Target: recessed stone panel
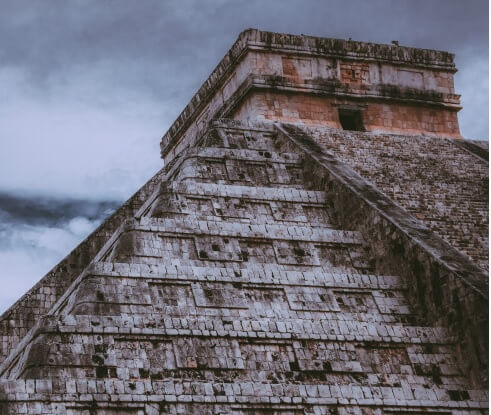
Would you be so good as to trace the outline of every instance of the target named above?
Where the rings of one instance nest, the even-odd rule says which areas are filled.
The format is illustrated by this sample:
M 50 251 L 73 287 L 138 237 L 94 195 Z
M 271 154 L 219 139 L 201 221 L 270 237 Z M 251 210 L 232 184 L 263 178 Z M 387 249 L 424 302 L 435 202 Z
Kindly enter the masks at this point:
M 228 180 L 227 170 L 224 162 L 212 159 L 199 159 L 199 175 L 195 176 L 208 181 L 216 182 L 220 181 L 224 181 Z
M 163 260 L 167 260 L 172 258 L 189 259 L 193 260 L 198 258 L 195 241 L 194 238 L 176 237 L 164 235 L 160 235 L 161 247 L 161 255 Z
M 312 266 L 313 265 L 320 265 L 319 259 L 317 256 L 317 251 L 314 247 L 314 245 L 308 242 L 294 241 L 273 241 L 273 245 L 278 263 L 279 264 L 306 265 Z
M 306 222 L 307 222 L 307 218 L 305 213 L 301 204 L 284 202 L 272 202 L 271 207 L 273 214 L 274 218 L 278 221 Z
M 186 208 L 184 212 L 189 214 L 198 215 L 202 215 L 206 216 L 213 215 L 213 207 L 211 198 L 206 198 L 192 197 L 188 196 L 185 198 L 186 202 Z
M 252 220 L 255 222 L 262 222 L 272 218 L 272 214 L 270 204 L 267 202 L 251 201 L 244 198 L 219 198 L 212 204 L 214 205 L 215 213 L 218 216 L 226 218 L 232 218 Z
M 240 244 L 237 239 L 226 237 L 214 237 L 198 236 L 195 241 L 199 259 L 210 261 L 242 261 Z
M 414 373 L 407 351 L 404 347 L 391 346 L 381 347 L 379 347 L 368 345 L 364 346 L 356 347 L 356 354 L 364 371 L 374 373 L 397 374 L 405 374 L 410 375 Z
M 228 179 L 233 182 L 241 182 L 250 183 L 255 182 L 255 178 L 257 177 L 261 185 L 268 184 L 267 175 L 265 171 L 264 165 L 260 163 L 248 163 L 243 161 L 235 160 L 226 160 L 225 162 L 227 174 Z
M 125 404 L 120 406 L 115 406 L 99 408 L 95 409 L 96 408 L 90 406 L 78 408 L 66 408 L 66 415 L 147 415 L 144 408 L 134 409 L 129 408 L 125 408 Z
M 353 267 L 350 255 L 348 248 L 344 246 L 329 244 L 316 245 L 320 263 L 334 267 L 349 268 L 353 269 Z
M 291 344 L 273 343 L 263 343 L 255 342 L 253 343 L 240 343 L 240 348 L 242 357 L 244 360 L 244 368 L 250 370 L 255 370 L 276 371 L 281 372 L 293 370 L 290 364 L 293 361 L 293 368 L 297 367 L 295 363 L 296 358 Z
M 226 136 L 227 143 L 227 147 L 233 149 L 265 150 L 270 151 L 273 147 L 273 135 L 269 133 L 265 132 L 253 131 L 227 131 Z
M 273 245 L 278 263 L 281 264 L 306 265 L 311 266 L 316 266 L 320 265 L 319 259 L 317 255 L 317 251 L 312 243 L 297 241 L 274 241 Z
M 121 338 L 115 338 L 114 343 L 108 345 L 107 350 L 103 351 L 112 357 L 113 364 L 122 369 L 118 372 L 121 377 L 125 373 L 128 378 L 146 378 L 158 376 L 164 371 L 176 369 L 176 360 L 172 341 L 155 339 L 149 340 L 136 337 Z M 105 355 L 102 352 L 101 358 Z M 106 358 L 105 363 L 108 363 Z
M 169 307 L 194 307 L 195 305 L 190 284 L 155 283 L 150 283 L 149 286 L 153 305 L 156 310 L 162 310 Z
M 184 338 L 179 338 L 174 341 L 174 350 L 177 364 L 179 368 L 196 369 L 244 369 L 244 364 L 239 345 L 236 340 L 218 339 Z
M 207 283 L 192 283 L 192 289 L 196 305 L 199 307 L 218 308 L 248 308 L 246 299 L 243 291 L 233 286 L 233 284 Z
M 339 307 L 340 311 L 354 313 L 374 313 L 379 314 L 380 312 L 377 306 L 371 291 L 336 290 L 333 293 Z
M 276 256 L 275 251 L 273 248 L 273 244 L 271 241 L 259 240 L 254 240 L 251 239 L 247 240 L 241 240 L 240 244 L 242 255 L 243 260 L 252 263 L 276 263 Z
M 301 371 L 317 371 L 327 373 L 344 373 L 342 372 L 352 373 L 363 372 L 362 368 L 357 358 L 355 347 L 350 343 L 343 343 L 311 341 L 305 341 L 303 342 L 294 342 L 294 349 L 299 368 Z
M 285 287 L 285 290 L 289 305 L 292 310 L 305 311 L 339 311 L 339 308 L 331 290 L 319 287 L 301 287 L 295 286 L 293 287 Z

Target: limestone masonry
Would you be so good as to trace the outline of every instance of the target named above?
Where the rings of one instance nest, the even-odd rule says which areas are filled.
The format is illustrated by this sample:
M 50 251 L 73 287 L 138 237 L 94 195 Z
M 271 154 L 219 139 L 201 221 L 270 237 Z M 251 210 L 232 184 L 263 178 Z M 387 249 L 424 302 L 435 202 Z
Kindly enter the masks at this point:
M 1 317 L 0 414 L 143 415 L 183 414 L 270 415 L 476 415 L 488 412 L 488 149 L 480 143 L 462 139 L 458 125 L 459 96 L 453 88 L 453 54 L 430 50 L 263 32 L 253 29 L 244 31 L 162 139 L 161 152 L 165 167 Z

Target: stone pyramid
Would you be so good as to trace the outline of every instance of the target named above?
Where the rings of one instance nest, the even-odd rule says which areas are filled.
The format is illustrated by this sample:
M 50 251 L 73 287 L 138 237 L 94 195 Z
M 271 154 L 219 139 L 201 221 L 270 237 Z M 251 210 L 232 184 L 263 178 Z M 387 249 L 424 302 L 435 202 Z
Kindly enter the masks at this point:
M 389 196 L 345 159 L 347 142 L 390 139 L 394 144 L 401 136 L 335 130 L 327 125 L 310 129 L 301 123 L 241 117 L 219 118 L 224 107 L 215 107 L 205 122 L 194 121 L 186 109 L 163 141 L 164 168 L 82 245 L 5 314 L 12 327 L 3 331 L 3 362 L 0 368 L 0 413 L 9 414 L 136 415 L 191 414 L 254 415 L 485 414 L 487 407 L 487 321 L 485 272 L 472 257 L 470 241 L 459 250 L 444 239 L 457 231 L 433 232 L 393 195 Z M 455 139 L 403 136 L 408 147 L 423 139 L 427 145 L 446 149 L 447 159 L 486 165 L 476 143 L 454 144 Z M 333 151 L 317 134 L 333 138 L 342 135 L 348 141 Z M 239 37 L 257 35 L 265 32 L 249 31 Z M 474 182 L 462 177 L 462 187 Z M 297 50 L 302 37 L 293 37 Z M 34 310 L 24 320 L 29 304 Z

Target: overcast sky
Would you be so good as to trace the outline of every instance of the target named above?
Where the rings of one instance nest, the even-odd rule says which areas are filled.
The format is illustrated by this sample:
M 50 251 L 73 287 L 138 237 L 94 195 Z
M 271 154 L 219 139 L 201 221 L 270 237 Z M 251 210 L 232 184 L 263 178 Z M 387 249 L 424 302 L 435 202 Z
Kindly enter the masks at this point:
M 464 108 L 458 116 L 464 137 L 488 140 L 488 4 L 486 0 L 422 0 L 258 1 L 80 0 L 0 0 L 0 282 L 3 287 L 0 297 L 0 313 L 4 310 L 73 248 L 113 209 L 135 191 L 160 168 L 159 140 L 243 29 L 251 27 L 273 31 L 387 43 L 397 39 L 401 45 L 447 50 L 457 55 L 456 91 L 461 94 Z

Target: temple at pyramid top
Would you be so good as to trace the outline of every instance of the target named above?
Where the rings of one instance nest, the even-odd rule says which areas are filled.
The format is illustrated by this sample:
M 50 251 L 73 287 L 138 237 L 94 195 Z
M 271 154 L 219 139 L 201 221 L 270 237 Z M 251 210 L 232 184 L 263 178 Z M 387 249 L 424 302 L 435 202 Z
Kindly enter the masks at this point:
M 161 155 L 166 161 L 190 144 L 196 132 L 212 119 L 225 118 L 240 120 L 268 120 L 327 126 L 349 130 L 427 135 L 460 138 L 457 113 L 461 109 L 459 97 L 454 91 L 453 75 L 456 71 L 453 54 L 442 51 L 404 47 L 394 44 L 389 45 L 325 38 L 274 33 L 248 29 L 240 34 L 237 40 L 164 136 L 161 143 Z

